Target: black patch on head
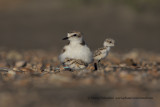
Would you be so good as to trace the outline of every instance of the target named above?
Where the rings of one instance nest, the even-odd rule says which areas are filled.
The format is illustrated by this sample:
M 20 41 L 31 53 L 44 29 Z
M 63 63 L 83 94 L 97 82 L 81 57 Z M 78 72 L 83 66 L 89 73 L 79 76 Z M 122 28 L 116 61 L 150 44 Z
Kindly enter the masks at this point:
M 72 35 L 75 36 L 77 36 L 77 34 Z
M 84 46 L 85 45 L 85 41 L 83 40 L 80 44 Z

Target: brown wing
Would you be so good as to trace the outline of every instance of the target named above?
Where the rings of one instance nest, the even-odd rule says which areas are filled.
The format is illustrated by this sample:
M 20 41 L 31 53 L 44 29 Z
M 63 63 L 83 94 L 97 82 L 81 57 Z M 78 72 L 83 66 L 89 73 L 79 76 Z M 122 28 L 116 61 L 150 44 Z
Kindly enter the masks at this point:
M 87 64 L 81 60 L 77 60 L 76 62 L 77 64 L 87 66 L 89 64 Z
M 94 57 L 95 57 L 101 54 L 101 51 L 100 50 L 96 50 L 94 53 Z
M 101 47 L 103 48 L 100 48 L 94 52 L 94 57 L 98 56 L 99 55 L 103 53 L 101 51 L 107 48 L 105 47 Z

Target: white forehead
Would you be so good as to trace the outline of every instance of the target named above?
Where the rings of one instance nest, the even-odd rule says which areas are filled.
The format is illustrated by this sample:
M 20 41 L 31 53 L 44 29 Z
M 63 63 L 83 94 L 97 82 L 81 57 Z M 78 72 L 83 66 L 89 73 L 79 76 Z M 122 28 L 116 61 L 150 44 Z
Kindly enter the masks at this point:
M 69 33 L 68 32 L 67 37 L 71 37 L 73 35 L 78 33 Z
M 116 42 L 112 39 L 106 39 L 105 42 L 110 42 L 111 40 L 112 43 Z

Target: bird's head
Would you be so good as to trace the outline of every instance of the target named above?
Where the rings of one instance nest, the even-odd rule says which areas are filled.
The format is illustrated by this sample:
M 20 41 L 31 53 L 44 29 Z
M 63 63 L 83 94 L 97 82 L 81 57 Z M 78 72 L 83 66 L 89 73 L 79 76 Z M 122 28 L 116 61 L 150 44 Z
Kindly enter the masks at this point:
M 105 40 L 103 45 L 106 47 L 113 47 L 115 44 L 115 40 L 109 38 Z
M 83 33 L 74 31 L 72 32 L 67 33 L 67 37 L 63 38 L 63 40 L 76 41 L 82 41 L 83 39 L 82 34 Z

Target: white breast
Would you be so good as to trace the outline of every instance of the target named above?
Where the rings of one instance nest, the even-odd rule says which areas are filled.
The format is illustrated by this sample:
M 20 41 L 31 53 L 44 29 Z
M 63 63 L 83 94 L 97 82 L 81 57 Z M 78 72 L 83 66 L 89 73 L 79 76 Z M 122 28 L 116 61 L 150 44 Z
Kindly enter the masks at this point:
M 60 61 L 63 62 L 65 58 L 80 59 L 86 63 L 91 63 L 92 59 L 92 53 L 88 47 L 86 46 L 88 45 L 84 45 L 84 46 L 80 44 L 71 44 L 69 45 L 64 47 L 65 51 L 65 52 L 60 55 Z

